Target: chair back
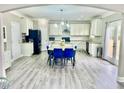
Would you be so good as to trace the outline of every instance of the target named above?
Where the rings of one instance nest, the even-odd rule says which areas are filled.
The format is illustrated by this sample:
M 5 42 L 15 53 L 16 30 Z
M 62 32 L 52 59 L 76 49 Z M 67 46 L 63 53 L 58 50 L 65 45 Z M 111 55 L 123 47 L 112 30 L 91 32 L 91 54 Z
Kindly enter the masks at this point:
M 49 47 L 50 46 L 46 46 L 48 55 L 49 55 L 49 49 L 48 51 Z
M 65 58 L 70 58 L 74 57 L 74 52 L 73 48 L 65 48 L 64 55 Z
M 74 53 L 74 57 L 76 54 L 77 46 L 73 47 L 75 48 Z
M 77 49 L 77 46 L 73 47 L 76 49 Z
M 53 51 L 51 50 L 49 50 L 49 46 L 46 46 L 48 55 L 53 55 Z
M 54 58 L 63 58 L 63 50 L 60 48 L 54 48 L 53 54 Z
M 49 46 L 46 46 L 47 50 L 49 49 Z

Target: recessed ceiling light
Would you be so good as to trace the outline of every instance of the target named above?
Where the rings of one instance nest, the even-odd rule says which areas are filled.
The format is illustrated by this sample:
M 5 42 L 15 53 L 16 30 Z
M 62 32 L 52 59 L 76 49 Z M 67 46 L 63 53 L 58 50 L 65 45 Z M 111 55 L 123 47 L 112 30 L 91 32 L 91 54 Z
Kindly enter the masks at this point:
M 61 12 L 63 12 L 63 9 L 60 9 Z

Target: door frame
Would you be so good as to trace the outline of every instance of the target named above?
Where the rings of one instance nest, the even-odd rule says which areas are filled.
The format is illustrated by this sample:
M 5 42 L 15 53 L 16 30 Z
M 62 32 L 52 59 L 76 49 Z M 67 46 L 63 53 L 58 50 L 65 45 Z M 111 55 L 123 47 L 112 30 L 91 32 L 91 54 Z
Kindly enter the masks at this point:
M 118 31 L 117 30 L 115 30 L 115 32 L 114 32 L 114 43 L 113 43 L 113 57 L 111 58 L 110 57 L 107 57 L 106 53 L 107 43 L 106 43 L 106 40 L 107 40 L 107 28 L 109 26 L 108 24 L 112 23 L 113 22 L 121 21 L 120 19 L 119 20 L 115 20 L 110 22 L 107 22 L 105 23 L 105 35 L 104 35 L 104 59 L 111 63 L 111 64 L 118 65 L 117 60 L 116 60 L 116 55 L 117 55 L 117 38 L 118 38 Z M 116 29 L 118 29 L 116 28 Z
M 11 58 L 12 62 L 17 59 L 23 56 L 22 55 L 20 52 L 20 54 L 17 58 L 13 58 L 12 55 L 13 57 L 13 46 L 12 43 L 13 45 L 12 41 L 13 43 L 12 36 L 13 36 L 12 33 L 13 33 L 12 30 L 12 24 L 14 23 L 18 23 L 19 24 L 20 34 L 20 38 L 21 36 L 21 28 L 20 23 L 16 21 L 12 21 L 11 23 Z M 21 43 L 20 45 L 20 50 L 21 52 Z M 21 41 L 21 38 L 20 39 Z

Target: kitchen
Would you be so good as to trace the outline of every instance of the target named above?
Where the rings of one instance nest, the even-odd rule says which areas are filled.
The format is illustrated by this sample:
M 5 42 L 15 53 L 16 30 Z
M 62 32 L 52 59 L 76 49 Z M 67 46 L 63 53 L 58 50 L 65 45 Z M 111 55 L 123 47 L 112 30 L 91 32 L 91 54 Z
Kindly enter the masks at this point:
M 38 87 L 43 88 L 51 88 L 50 83 L 51 85 L 50 81 L 54 79 L 55 78 L 58 80 L 56 75 L 57 71 L 61 70 L 66 72 L 66 69 L 69 69 L 70 73 L 74 71 L 74 73 L 78 73 L 75 71 L 79 70 L 80 74 L 79 77 L 82 77 L 84 73 L 85 74 L 91 82 L 86 86 L 81 86 L 82 82 L 87 82 L 87 78 L 81 78 L 81 80 L 78 86 L 81 88 L 85 87 L 90 88 L 88 87 L 96 88 L 90 83 L 94 82 L 94 80 L 90 78 L 91 74 L 89 73 L 82 72 L 82 69 L 86 71 L 92 71 L 90 72 L 95 71 L 97 72 L 101 67 L 101 70 L 99 71 L 103 71 L 103 75 L 104 75 L 106 70 L 105 71 L 102 69 L 108 69 L 110 65 L 114 70 L 114 66 L 109 64 L 110 63 L 104 60 L 103 60 L 105 55 L 104 51 L 106 32 L 106 23 L 108 23 L 112 21 L 117 19 L 120 20 L 122 16 L 118 13 L 108 10 L 101 9 L 90 7 L 74 5 L 48 5 L 44 6 L 41 6 L 25 8 L 3 13 L 3 30 L 5 30 L 4 49 L 5 68 L 7 72 L 7 76 L 9 80 L 13 82 L 13 86 L 12 84 L 10 88 L 32 88 L 35 81 L 36 80 L 32 81 L 34 83 L 28 85 L 28 83 L 33 77 L 33 75 L 37 74 L 35 78 L 38 76 L 40 82 L 40 73 L 44 74 L 43 75 L 42 80 L 43 78 L 47 78 L 50 82 L 43 81 L 47 85 L 44 85 L 44 87 L 39 85 Z M 67 59 L 69 62 L 68 64 L 64 66 L 65 67 L 61 69 L 57 69 L 55 68 L 60 66 L 56 65 L 51 69 L 51 68 L 47 63 L 47 59 L 49 62 L 49 57 L 48 50 L 50 50 L 54 51 L 55 48 L 61 48 L 61 52 L 60 54 L 64 52 L 66 48 L 72 48 L 74 53 L 76 51 L 75 55 L 72 55 L 73 61 L 75 62 L 74 67 L 75 68 L 72 68 L 70 60 L 64 56 L 63 59 Z M 22 81 L 17 80 L 20 82 L 20 83 L 15 82 L 13 79 L 21 76 L 19 76 L 25 73 L 23 72 L 27 72 L 28 73 L 23 76 L 22 76 Z M 21 83 L 24 80 L 30 71 L 32 72 L 31 77 L 27 78 L 27 82 L 23 82 L 24 86 L 21 86 Z M 53 73 L 52 78 L 48 79 L 50 72 Z M 49 74 L 45 75 L 45 69 L 42 68 L 46 68 Z M 17 77 L 13 77 L 18 73 L 16 72 L 20 72 L 21 73 L 17 75 Z M 56 84 L 59 84 L 56 81 L 54 88 L 57 88 Z M 71 79 L 73 74 L 66 74 L 69 75 Z M 50 55 L 50 58 L 51 56 L 53 62 L 54 57 Z M 106 86 L 104 84 L 102 85 L 102 83 L 100 87 Z M 36 40 L 32 37 L 36 36 Z M 112 72 L 110 76 L 107 77 L 111 78 Z M 14 74 L 12 77 L 12 72 L 14 72 Z M 114 76 L 114 80 L 116 78 L 115 74 Z M 51 49 L 47 49 L 47 45 L 49 48 Z M 60 74 L 59 76 L 63 79 Z M 104 77 L 107 81 L 109 80 Z M 76 9 L 74 10 L 72 12 L 72 9 Z M 96 60 L 94 61 L 92 63 L 92 60 Z M 78 84 L 78 79 L 76 79 Z M 102 63 L 104 64 L 100 64 L 100 62 Z M 109 88 L 112 88 L 109 86 L 108 84 Z M 78 74 L 77 76 L 74 77 L 78 77 Z M 96 87 L 97 89 L 99 86 Z M 34 34 L 37 33 L 37 35 Z M 101 82 L 100 79 L 99 82 Z M 32 69 L 34 68 L 35 70 Z M 15 70 L 18 69 L 17 71 Z M 17 84 L 18 86 L 15 85 Z M 104 87 L 105 88 L 108 86 Z

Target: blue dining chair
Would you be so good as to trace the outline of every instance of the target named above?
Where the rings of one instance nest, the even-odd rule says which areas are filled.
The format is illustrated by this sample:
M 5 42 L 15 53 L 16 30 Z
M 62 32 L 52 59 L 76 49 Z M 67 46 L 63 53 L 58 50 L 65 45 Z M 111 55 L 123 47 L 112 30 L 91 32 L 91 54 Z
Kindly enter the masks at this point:
M 67 61 L 71 59 L 71 62 L 74 68 L 75 64 L 75 50 L 74 52 L 73 48 L 65 48 L 64 53 L 64 63 L 65 65 L 65 61 L 69 62 Z
M 76 51 L 77 47 L 77 46 L 74 47 Z
M 74 60 L 75 62 L 75 58 L 77 47 L 76 45 L 74 48 Z
M 51 50 L 49 50 L 49 46 L 46 46 L 48 55 L 47 64 L 49 63 L 50 66 L 52 61 L 51 60 L 53 57 L 53 51 Z
M 63 50 L 60 48 L 54 48 L 53 52 L 53 56 L 54 60 L 53 61 L 53 67 L 56 63 L 57 65 L 57 59 L 61 59 L 61 67 L 63 64 Z

